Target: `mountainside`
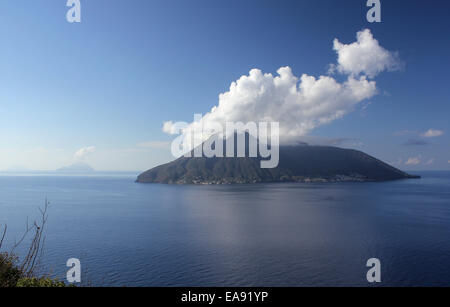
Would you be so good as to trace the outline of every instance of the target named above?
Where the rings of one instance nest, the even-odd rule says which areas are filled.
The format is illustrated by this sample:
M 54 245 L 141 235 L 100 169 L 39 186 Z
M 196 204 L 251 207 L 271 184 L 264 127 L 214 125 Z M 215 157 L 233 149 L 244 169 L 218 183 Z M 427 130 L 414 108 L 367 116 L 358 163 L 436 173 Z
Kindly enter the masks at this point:
M 62 172 L 71 172 L 69 173 L 76 172 L 93 172 L 94 170 L 91 166 L 83 162 L 77 162 L 71 165 L 62 167 L 58 169 L 57 170 L 57 171 Z
M 218 158 L 194 157 L 190 158 L 182 157 L 172 162 L 151 169 L 138 176 L 137 182 L 146 183 L 191 184 L 219 184 L 242 183 L 279 182 L 330 182 L 353 181 L 382 181 L 421 177 L 410 175 L 360 151 L 333 147 L 301 145 L 297 146 L 280 146 L 280 155 L 278 167 L 271 169 L 264 169 L 260 167 L 261 158 Z

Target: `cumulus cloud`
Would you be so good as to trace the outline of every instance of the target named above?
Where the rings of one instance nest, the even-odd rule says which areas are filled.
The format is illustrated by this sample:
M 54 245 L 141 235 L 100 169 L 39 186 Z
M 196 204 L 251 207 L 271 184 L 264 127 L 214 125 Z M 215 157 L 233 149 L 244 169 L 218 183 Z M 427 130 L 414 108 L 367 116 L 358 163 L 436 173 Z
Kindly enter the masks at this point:
M 167 121 L 163 123 L 163 129 L 162 127 L 163 132 L 167 133 L 168 134 L 175 135 L 173 134 L 178 134 L 175 123 L 171 121 Z
M 277 75 L 265 73 L 258 69 L 252 69 L 249 73 L 232 82 L 228 91 L 219 95 L 218 104 L 202 117 L 185 126 L 170 121 L 164 122 L 163 131 L 170 134 L 182 133 L 187 138 L 201 141 L 207 139 L 208 135 L 197 136 L 195 131 L 200 131 L 202 126 L 204 130 L 212 130 L 220 123 L 223 127 L 228 122 L 280 122 L 280 143 L 295 143 L 314 129 L 340 118 L 352 111 L 362 102 L 374 96 L 377 92 L 375 81 L 367 79 L 384 70 L 392 70 L 394 66 L 394 59 L 393 55 L 381 47 L 373 37 L 368 29 L 357 33 L 358 41 L 350 45 L 344 45 L 335 40 L 335 49 L 338 54 L 338 63 L 337 67 L 342 73 L 347 74 L 346 79 L 341 82 L 330 76 L 322 76 L 316 77 L 306 74 L 296 77 L 290 67 L 282 67 L 277 70 Z
M 421 134 L 422 138 L 423 137 L 429 138 L 438 137 L 444 134 L 444 132 L 440 130 L 429 129 L 429 130 Z
M 405 165 L 417 165 L 421 163 L 421 159 L 418 157 L 412 157 L 408 159 L 405 163 Z
M 335 39 L 333 45 L 333 49 L 338 53 L 337 65 L 334 66 L 336 70 L 341 73 L 353 75 L 358 75 L 362 74 L 372 78 L 385 70 L 392 71 L 400 69 L 401 64 L 398 58 L 397 54 L 390 52 L 379 45 L 379 43 L 373 36 L 369 29 L 366 29 L 357 33 L 357 41 L 350 44 L 344 44 Z
M 87 146 L 89 147 L 84 147 L 75 152 L 74 157 L 77 159 L 82 159 L 91 154 L 95 152 L 96 148 L 95 146 Z

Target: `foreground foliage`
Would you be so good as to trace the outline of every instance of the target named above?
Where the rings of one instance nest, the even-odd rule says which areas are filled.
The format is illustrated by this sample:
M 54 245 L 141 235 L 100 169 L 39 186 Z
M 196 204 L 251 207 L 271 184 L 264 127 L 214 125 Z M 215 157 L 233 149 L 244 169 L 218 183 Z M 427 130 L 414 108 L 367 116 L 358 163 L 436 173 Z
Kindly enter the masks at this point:
M 0 227 L 0 287 L 66 287 L 65 283 L 45 276 L 37 276 L 36 270 L 43 250 L 44 240 L 44 231 L 47 218 L 48 201 L 46 200 L 44 209 L 40 209 L 41 217 L 40 221 L 35 221 L 30 227 L 27 223 L 25 232 L 19 241 L 15 242 L 10 252 L 2 251 L 3 244 L 7 231 L 7 226 Z M 27 253 L 23 259 L 19 259 L 13 251 L 31 235 L 31 242 Z

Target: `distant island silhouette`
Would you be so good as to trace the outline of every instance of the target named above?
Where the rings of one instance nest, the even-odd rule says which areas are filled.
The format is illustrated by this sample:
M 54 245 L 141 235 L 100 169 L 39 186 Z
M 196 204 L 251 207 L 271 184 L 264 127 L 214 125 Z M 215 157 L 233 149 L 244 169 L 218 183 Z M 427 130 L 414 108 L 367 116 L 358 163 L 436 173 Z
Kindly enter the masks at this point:
M 86 163 L 82 162 L 77 162 L 67 166 L 65 166 L 58 169 L 55 171 L 62 172 L 78 173 L 83 172 L 91 172 L 95 171 L 91 166 Z

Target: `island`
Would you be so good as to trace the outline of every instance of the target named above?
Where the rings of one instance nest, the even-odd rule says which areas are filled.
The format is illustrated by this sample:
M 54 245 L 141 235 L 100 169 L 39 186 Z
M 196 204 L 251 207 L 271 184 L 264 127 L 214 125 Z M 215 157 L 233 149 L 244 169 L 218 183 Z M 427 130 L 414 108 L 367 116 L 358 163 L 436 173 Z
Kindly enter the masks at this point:
M 326 146 L 311 146 L 303 144 L 291 146 L 279 146 L 279 163 L 277 168 L 265 169 L 260 167 L 261 157 L 250 158 L 250 157 L 235 158 L 223 157 L 181 157 L 169 163 L 155 167 L 139 175 L 136 181 L 140 183 L 189 184 L 238 184 L 261 183 L 292 182 L 350 182 L 385 181 L 415 178 L 420 178 L 420 176 L 411 175 L 358 150 Z
M 78 162 L 71 164 L 72 165 L 62 167 L 56 170 L 57 172 L 70 173 L 87 173 L 94 172 L 94 170 L 91 166 L 84 162 Z

